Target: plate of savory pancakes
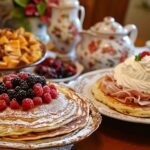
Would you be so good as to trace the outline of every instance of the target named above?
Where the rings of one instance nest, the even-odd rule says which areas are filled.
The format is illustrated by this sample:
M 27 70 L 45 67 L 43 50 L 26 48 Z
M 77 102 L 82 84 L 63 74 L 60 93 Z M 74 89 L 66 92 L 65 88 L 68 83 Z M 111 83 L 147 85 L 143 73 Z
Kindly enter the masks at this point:
M 101 116 L 98 110 L 93 105 L 78 94 L 73 90 L 64 86 L 47 82 L 44 77 L 34 75 L 27 73 L 23 72 L 16 74 L 11 74 L 4 76 L 0 83 L 0 130 L 0 148 L 23 149 L 34 149 L 55 147 L 64 146 L 73 143 L 77 142 L 91 135 L 99 126 L 101 122 Z
M 150 64 L 150 52 L 143 52 L 134 57 L 129 58 L 124 62 L 116 66 L 115 68 L 99 70 L 87 73 L 81 76 L 75 81 L 70 84 L 75 90 L 88 98 L 99 110 L 102 114 L 113 118 L 125 121 L 146 124 L 150 124 Z

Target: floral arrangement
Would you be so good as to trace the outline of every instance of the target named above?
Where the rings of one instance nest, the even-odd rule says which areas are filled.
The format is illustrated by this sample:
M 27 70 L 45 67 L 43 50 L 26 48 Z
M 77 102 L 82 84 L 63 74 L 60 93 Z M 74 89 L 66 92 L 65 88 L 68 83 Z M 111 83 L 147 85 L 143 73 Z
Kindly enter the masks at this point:
M 59 2 L 59 0 L 13 0 L 14 5 L 14 9 L 12 13 L 13 17 L 17 18 L 18 19 L 22 19 L 22 20 L 28 17 L 39 17 L 43 23 L 49 23 L 49 20 L 51 16 L 51 5 L 54 4 L 58 4 Z

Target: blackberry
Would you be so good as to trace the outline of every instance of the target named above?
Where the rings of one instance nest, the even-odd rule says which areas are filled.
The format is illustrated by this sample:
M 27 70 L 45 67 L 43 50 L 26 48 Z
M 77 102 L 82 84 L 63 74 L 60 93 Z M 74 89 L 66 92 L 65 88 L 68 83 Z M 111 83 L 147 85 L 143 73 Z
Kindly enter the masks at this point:
M 11 80 L 11 82 L 13 85 L 13 87 L 19 86 L 23 80 L 20 78 L 15 78 Z
M 22 90 L 21 90 L 17 92 L 15 96 L 16 100 L 20 103 L 18 104 L 21 104 L 22 100 L 27 97 L 27 95 L 26 91 Z
M 29 89 L 27 92 L 27 97 L 29 98 L 33 98 L 35 95 L 35 93 L 33 89 Z
M 15 95 L 16 93 L 14 89 L 10 89 L 6 91 L 8 92 L 7 93 L 10 99 L 16 98 L 15 97 Z
M 0 82 L 0 86 L 5 86 L 4 82 Z
M 21 87 L 20 86 L 16 86 L 15 91 L 17 92 L 21 90 Z
M 21 82 L 20 87 L 21 89 L 25 90 L 29 89 L 29 87 L 26 81 L 22 81 L 24 82 Z
M 37 83 L 36 79 L 34 75 L 29 75 L 26 81 L 28 85 L 28 86 L 32 88 L 33 86 L 33 85 Z
M 43 86 L 46 85 L 46 80 L 44 76 L 37 76 L 36 78 L 36 82 L 39 83 L 41 83 Z
M 5 85 L 0 85 L 0 94 L 5 93 L 6 93 L 7 89 Z

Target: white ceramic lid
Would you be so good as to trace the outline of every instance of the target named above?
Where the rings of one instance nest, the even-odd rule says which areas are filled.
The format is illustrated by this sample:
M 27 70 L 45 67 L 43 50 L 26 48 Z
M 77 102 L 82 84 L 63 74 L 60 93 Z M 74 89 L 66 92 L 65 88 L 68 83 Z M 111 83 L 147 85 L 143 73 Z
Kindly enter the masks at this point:
M 78 6 L 79 4 L 79 0 L 59 0 L 59 6 Z
M 127 29 L 125 29 L 122 25 L 115 21 L 116 20 L 112 17 L 105 17 L 103 21 L 104 22 L 100 22 L 95 25 L 89 29 L 93 31 L 91 32 L 96 32 L 106 34 L 126 34 L 128 33 Z

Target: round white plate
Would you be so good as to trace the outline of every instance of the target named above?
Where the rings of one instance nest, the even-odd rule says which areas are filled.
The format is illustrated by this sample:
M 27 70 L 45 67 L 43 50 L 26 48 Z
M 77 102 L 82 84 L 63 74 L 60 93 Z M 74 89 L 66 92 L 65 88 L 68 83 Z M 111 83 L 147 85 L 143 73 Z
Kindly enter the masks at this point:
M 104 104 L 100 102 L 95 99 L 91 92 L 91 88 L 94 83 L 101 77 L 107 74 L 108 73 L 112 72 L 112 69 L 102 69 L 104 70 L 99 70 L 90 72 L 82 75 L 75 81 L 70 82 L 69 85 L 69 86 L 73 87 L 76 91 L 80 93 L 86 97 L 97 107 L 101 114 L 105 115 L 109 117 L 121 120 L 130 122 L 146 124 L 150 124 L 150 118 L 143 118 L 130 116 L 123 114 L 120 113 L 110 108 Z

